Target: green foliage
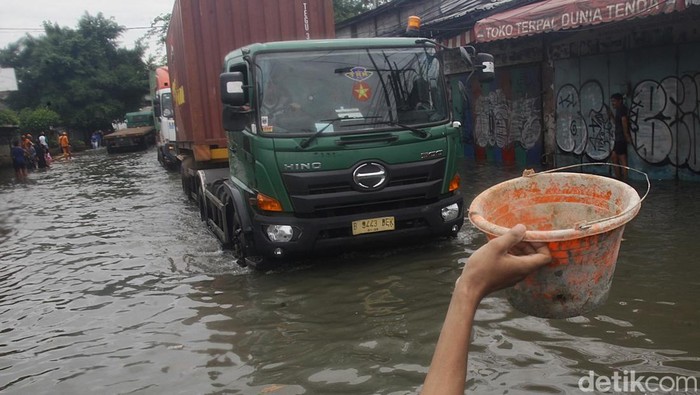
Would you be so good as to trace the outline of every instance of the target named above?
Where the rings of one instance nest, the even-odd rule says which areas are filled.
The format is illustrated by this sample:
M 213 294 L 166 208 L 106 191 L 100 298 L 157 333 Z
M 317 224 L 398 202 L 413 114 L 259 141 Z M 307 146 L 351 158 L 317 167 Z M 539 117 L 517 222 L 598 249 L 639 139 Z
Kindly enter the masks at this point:
M 53 126 L 57 126 L 60 121 L 59 115 L 55 112 L 46 108 L 39 108 L 34 110 L 30 109 L 23 109 L 19 114 L 19 124 L 22 132 L 28 132 L 34 135 L 38 135 L 39 132 L 43 131 L 47 131 Z
M 17 114 L 13 111 L 9 109 L 0 109 L 0 125 L 18 125 L 19 123 L 19 118 Z
M 64 126 L 75 130 L 88 132 L 99 129 L 110 129 L 113 120 L 122 118 L 126 112 L 138 109 L 149 88 L 147 67 L 142 60 L 143 48 L 137 45 L 135 49 L 118 48 L 118 39 L 125 29 L 112 19 L 107 19 L 100 12 L 94 17 L 85 12 L 75 30 L 44 22 L 45 35 L 38 37 L 28 36 L 0 51 L 0 65 L 15 68 L 19 90 L 10 94 L 6 102 L 12 109 L 33 108 L 47 108 L 59 114 Z
M 82 151 L 86 149 L 87 148 L 87 144 L 84 141 L 75 139 L 77 140 L 71 140 L 70 144 L 73 151 Z
M 146 61 L 146 63 L 151 70 L 158 66 L 167 64 L 167 55 L 165 50 L 167 33 L 171 16 L 170 12 L 158 16 L 153 19 L 148 30 L 138 41 L 140 45 L 142 45 L 145 51 L 153 49 L 152 53 Z
M 334 12 L 334 18 L 336 23 L 340 22 L 365 12 L 372 10 L 378 6 L 389 2 L 391 0 L 333 0 Z

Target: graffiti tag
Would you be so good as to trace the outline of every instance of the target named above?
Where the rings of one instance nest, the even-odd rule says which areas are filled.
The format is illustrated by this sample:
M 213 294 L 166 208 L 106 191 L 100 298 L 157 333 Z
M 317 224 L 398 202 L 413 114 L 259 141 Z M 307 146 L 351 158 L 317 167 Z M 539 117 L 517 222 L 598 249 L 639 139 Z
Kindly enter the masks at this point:
M 524 98 L 508 100 L 502 90 L 498 89 L 486 95 L 480 96 L 476 102 L 475 111 L 476 121 L 475 119 L 474 137 L 476 144 L 482 147 L 493 146 L 503 148 L 515 142 L 519 143 L 526 149 L 531 149 L 536 145 L 542 135 L 541 106 L 537 98 Z

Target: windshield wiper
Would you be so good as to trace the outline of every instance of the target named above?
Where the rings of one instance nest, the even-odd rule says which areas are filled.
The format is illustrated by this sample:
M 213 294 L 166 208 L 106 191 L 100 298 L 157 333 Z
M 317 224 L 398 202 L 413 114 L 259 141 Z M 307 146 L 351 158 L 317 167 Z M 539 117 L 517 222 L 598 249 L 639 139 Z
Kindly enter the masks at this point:
M 388 89 L 385 82 L 381 72 L 380 72 L 377 64 L 369 49 L 366 50 L 366 51 L 369 58 L 372 63 L 374 68 L 378 71 L 377 75 L 378 75 L 382 88 L 387 106 L 389 108 L 391 108 L 391 103 Z M 393 120 L 393 116 L 391 110 L 389 113 L 389 117 Z M 389 62 L 389 66 L 391 70 L 391 66 Z M 384 55 L 386 59 L 386 55 L 384 54 Z
M 376 121 L 376 122 L 361 124 L 364 125 L 381 125 L 396 126 L 410 131 L 416 135 L 421 138 L 426 138 L 430 136 L 430 133 L 418 128 L 400 123 L 391 120 L 389 121 Z
M 311 136 L 304 140 L 300 143 L 300 147 L 304 149 L 306 148 L 319 136 L 328 128 L 333 125 L 334 122 L 347 119 L 354 119 L 349 117 L 339 117 L 337 118 L 320 120 L 320 122 L 327 122 L 327 124 L 317 131 L 312 134 Z
M 380 118 L 376 116 L 363 117 L 349 116 L 340 117 L 329 119 L 323 119 L 318 122 L 328 122 L 325 126 L 306 139 L 300 143 L 300 147 L 305 149 L 318 137 L 329 127 L 338 121 L 347 121 L 360 120 Z

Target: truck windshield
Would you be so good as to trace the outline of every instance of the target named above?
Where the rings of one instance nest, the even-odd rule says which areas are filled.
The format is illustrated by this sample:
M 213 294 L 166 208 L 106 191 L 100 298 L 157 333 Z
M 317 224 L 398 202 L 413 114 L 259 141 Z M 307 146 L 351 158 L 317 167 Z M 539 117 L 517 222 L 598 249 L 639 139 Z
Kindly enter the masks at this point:
M 319 132 L 328 133 L 345 133 L 357 131 L 399 129 L 400 125 L 417 126 L 435 124 L 447 121 L 448 117 L 446 93 L 441 75 L 440 63 L 436 56 L 434 49 L 425 47 L 409 48 L 352 49 L 261 54 L 255 58 L 257 103 L 260 116 L 260 128 L 263 133 L 283 133 L 306 134 Z
M 172 95 L 171 93 L 162 93 L 161 96 L 161 112 L 164 117 L 169 118 L 173 118 Z

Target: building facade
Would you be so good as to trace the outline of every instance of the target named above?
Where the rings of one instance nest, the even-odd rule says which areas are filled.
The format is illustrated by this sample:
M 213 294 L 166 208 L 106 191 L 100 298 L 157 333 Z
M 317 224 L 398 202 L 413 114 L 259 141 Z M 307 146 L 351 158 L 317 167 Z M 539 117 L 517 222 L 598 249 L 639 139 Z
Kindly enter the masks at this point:
M 500 8 L 482 10 L 478 19 L 463 20 L 463 29 L 431 30 L 431 20 L 423 19 L 423 35 L 431 35 L 450 45 L 473 45 L 481 52 L 491 52 L 496 58 L 496 79 L 488 84 L 470 80 L 467 96 L 456 95 L 459 86 L 467 83 L 465 73 L 458 72 L 450 75 L 455 116 L 463 121 L 466 156 L 474 159 L 528 167 L 543 165 L 555 167 L 594 162 L 609 162 L 614 140 L 614 126 L 608 115 L 611 94 L 621 93 L 630 112 L 632 142 L 628 147 L 629 166 L 644 172 L 654 179 L 700 180 L 700 26 L 700 7 L 697 0 L 545 0 L 536 2 L 503 3 Z M 443 23 L 451 18 L 444 14 L 435 20 Z M 632 172 L 630 178 L 643 177 Z

